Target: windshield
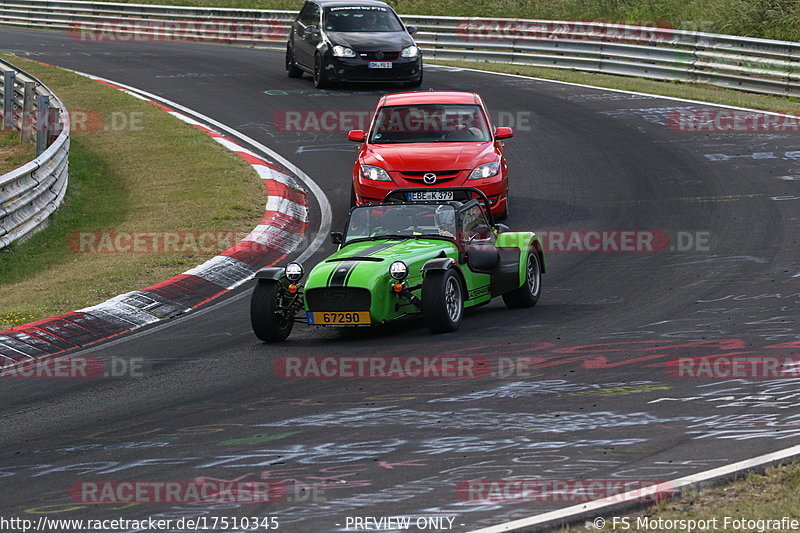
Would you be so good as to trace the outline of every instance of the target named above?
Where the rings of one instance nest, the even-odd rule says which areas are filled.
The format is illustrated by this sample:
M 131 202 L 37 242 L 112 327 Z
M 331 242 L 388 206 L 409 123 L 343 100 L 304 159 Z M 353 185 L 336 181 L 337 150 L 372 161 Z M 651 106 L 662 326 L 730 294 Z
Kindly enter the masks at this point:
M 397 32 L 404 31 L 402 24 L 391 10 L 385 7 L 375 6 L 354 6 L 350 7 L 332 7 L 325 10 L 325 30 L 335 32 Z
M 352 211 L 345 236 L 345 243 L 360 239 L 374 239 L 391 237 L 438 236 L 453 238 L 456 233 L 456 213 L 453 206 L 444 204 L 438 205 L 419 204 L 415 205 L 385 205 L 357 207 Z
M 477 105 L 439 104 L 430 104 L 426 105 L 398 106 L 387 106 L 380 109 L 375 120 L 369 141 L 376 144 L 399 143 L 466 142 L 488 142 L 492 139 L 486 119 L 481 107 Z

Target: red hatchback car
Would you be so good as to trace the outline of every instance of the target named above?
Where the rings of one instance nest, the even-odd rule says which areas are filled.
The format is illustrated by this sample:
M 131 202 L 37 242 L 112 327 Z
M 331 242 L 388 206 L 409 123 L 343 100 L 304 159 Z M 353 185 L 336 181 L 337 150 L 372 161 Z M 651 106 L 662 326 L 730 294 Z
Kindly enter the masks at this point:
M 353 130 L 348 133 L 348 140 L 362 142 L 353 170 L 352 205 L 383 201 L 387 193 L 397 188 L 457 187 L 470 186 L 480 190 L 490 199 L 492 215 L 496 218 L 504 218 L 508 212 L 508 171 L 504 156 L 502 139 L 513 137 L 513 129 L 506 127 L 493 128 L 480 95 L 474 93 L 449 91 L 425 91 L 384 95 L 379 102 L 368 132 Z M 420 192 L 420 199 L 424 199 L 424 193 Z

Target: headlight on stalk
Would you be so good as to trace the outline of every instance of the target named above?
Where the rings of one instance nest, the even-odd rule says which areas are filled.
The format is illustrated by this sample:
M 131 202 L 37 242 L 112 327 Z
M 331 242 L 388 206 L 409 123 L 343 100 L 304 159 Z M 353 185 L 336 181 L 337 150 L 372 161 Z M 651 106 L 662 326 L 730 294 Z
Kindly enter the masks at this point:
M 475 168 L 471 173 L 468 179 L 470 180 L 487 178 L 492 177 L 498 174 L 500 169 L 500 162 L 494 162 L 481 165 Z
M 292 262 L 287 265 L 285 269 L 285 274 L 288 279 L 293 282 L 299 281 L 303 276 L 304 271 L 302 266 L 298 263 Z
M 361 165 L 361 177 L 368 180 L 379 181 L 391 181 L 391 179 L 387 172 L 383 168 L 369 165 Z
M 408 267 L 404 262 L 400 261 L 394 261 L 390 266 L 390 275 L 395 279 L 399 281 L 403 280 L 407 277 L 408 273 Z
M 419 53 L 419 48 L 413 45 L 403 49 L 401 53 L 401 57 L 406 58 L 414 58 L 418 57 Z
M 333 46 L 333 55 L 336 57 L 344 57 L 351 58 L 356 57 L 355 51 L 350 48 L 344 46 L 338 45 Z

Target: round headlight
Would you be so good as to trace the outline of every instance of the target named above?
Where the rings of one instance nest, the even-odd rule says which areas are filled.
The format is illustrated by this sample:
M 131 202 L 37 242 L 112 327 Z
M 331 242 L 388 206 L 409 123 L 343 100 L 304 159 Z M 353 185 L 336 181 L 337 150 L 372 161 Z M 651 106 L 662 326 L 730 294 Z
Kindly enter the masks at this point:
M 400 261 L 394 261 L 390 266 L 390 274 L 395 280 L 401 281 L 407 277 L 408 273 L 408 267 L 404 262 Z
M 333 55 L 337 57 L 345 57 L 349 58 L 356 57 L 355 51 L 350 48 L 344 46 L 338 45 L 333 46 Z
M 302 278 L 304 273 L 303 268 L 300 264 L 292 262 L 287 265 L 285 269 L 285 274 L 288 279 L 293 282 L 297 282 Z
M 404 48 L 401 53 L 401 57 L 408 58 L 414 58 L 418 56 L 419 54 L 419 48 L 416 46 L 411 46 Z

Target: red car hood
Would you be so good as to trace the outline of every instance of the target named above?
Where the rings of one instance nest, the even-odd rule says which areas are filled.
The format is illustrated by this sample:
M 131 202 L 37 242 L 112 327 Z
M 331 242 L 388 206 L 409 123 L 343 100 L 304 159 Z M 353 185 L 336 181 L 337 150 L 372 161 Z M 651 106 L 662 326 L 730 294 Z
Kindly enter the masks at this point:
M 470 170 L 481 164 L 498 160 L 494 150 L 493 143 L 459 142 L 447 143 L 403 143 L 378 145 L 372 144 L 368 146 L 363 157 L 363 163 L 380 166 L 389 171 L 423 171 Z

